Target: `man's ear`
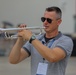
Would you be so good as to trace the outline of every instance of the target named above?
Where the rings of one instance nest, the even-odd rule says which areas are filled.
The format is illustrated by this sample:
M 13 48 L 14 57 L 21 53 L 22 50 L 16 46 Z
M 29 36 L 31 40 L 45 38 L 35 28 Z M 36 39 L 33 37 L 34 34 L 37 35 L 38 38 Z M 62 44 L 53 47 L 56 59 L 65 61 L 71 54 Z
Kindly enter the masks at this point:
M 59 24 L 57 25 L 60 25 L 62 21 L 61 19 L 58 19 L 57 23 Z

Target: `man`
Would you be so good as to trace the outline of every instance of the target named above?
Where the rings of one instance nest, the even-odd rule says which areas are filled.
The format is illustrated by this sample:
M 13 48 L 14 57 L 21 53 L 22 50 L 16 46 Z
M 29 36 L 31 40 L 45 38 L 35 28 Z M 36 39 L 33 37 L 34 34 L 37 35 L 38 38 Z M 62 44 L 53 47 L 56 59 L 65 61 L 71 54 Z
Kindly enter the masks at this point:
M 61 16 L 62 16 L 62 12 L 61 12 L 60 8 L 56 7 L 50 7 L 46 8 L 46 9 L 44 13 L 44 15 L 45 16 L 41 17 L 41 21 L 43 22 L 43 27 L 46 27 L 44 28 L 45 32 L 46 33 L 37 36 L 37 37 L 33 35 L 33 33 L 29 30 L 21 30 L 18 32 L 18 36 L 22 36 L 18 38 L 16 43 L 12 49 L 11 53 L 10 54 L 9 59 L 11 63 L 16 64 L 20 62 L 26 58 L 31 55 L 31 75 L 65 75 L 65 72 L 68 60 L 71 55 L 73 47 L 73 43 L 71 39 L 71 38 L 68 37 L 64 35 L 60 32 L 59 33 L 58 28 L 62 21 Z M 28 41 L 27 43 L 23 45 L 24 41 L 22 40 L 26 40 Z M 25 27 L 25 25 L 23 24 L 19 27 Z

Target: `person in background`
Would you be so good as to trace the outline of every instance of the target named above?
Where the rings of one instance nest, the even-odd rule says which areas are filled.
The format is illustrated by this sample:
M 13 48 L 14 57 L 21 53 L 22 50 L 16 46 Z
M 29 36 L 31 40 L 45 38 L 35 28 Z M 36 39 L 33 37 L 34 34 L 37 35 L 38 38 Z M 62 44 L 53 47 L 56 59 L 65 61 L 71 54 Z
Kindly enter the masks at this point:
M 58 30 L 60 23 L 61 25 L 62 19 L 62 12 L 60 8 L 55 6 L 50 7 L 46 8 L 45 12 L 44 13 L 43 17 L 41 17 L 41 21 L 43 22 L 43 27 L 45 27 L 44 30 L 46 32 L 40 35 L 35 36 L 30 30 L 19 30 L 18 35 L 22 37 L 18 37 L 17 41 L 13 47 L 10 53 L 9 58 L 10 63 L 15 64 L 19 63 L 20 62 L 26 58 L 30 56 L 31 56 L 31 75 L 65 75 L 67 65 L 68 61 L 69 57 L 70 58 L 73 48 L 73 42 L 71 38 L 63 34 L 62 33 L 62 32 Z M 25 24 L 21 24 L 20 26 L 21 28 L 26 26 Z M 27 43 L 24 44 L 24 40 L 27 40 Z

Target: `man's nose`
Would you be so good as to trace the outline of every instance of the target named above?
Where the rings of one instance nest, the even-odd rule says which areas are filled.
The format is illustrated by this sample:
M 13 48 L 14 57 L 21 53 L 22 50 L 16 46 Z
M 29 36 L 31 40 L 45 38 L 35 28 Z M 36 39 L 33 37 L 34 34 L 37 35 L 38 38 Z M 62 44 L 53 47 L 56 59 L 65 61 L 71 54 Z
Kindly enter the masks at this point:
M 44 23 L 48 23 L 47 20 L 47 18 L 44 22 Z

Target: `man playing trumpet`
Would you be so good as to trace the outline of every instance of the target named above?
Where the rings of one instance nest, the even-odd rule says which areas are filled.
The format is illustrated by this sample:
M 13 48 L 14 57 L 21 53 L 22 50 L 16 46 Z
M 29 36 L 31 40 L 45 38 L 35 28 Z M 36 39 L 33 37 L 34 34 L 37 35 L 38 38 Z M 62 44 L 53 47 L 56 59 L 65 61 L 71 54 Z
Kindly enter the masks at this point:
M 41 21 L 43 22 L 43 27 L 46 27 L 44 28 L 45 32 L 46 33 L 37 36 L 33 35 L 33 34 L 30 30 L 24 29 L 26 30 L 21 30 L 18 32 L 18 36 L 22 36 L 20 37 L 18 37 L 17 41 L 13 47 L 10 53 L 9 58 L 10 63 L 15 64 L 16 64 L 20 62 L 26 58 L 30 56 L 31 56 L 31 75 L 65 75 L 66 68 L 68 61 L 68 60 L 71 55 L 73 48 L 73 41 L 69 37 L 62 34 L 58 29 L 58 28 L 62 21 L 62 10 L 61 12 L 60 8 L 53 6 L 55 7 L 50 7 L 46 8 L 45 13 L 44 11 L 44 15 L 45 16 L 41 17 Z M 26 26 L 23 24 L 19 26 L 21 27 L 21 28 Z M 24 44 L 24 40 L 27 40 L 27 43 Z

